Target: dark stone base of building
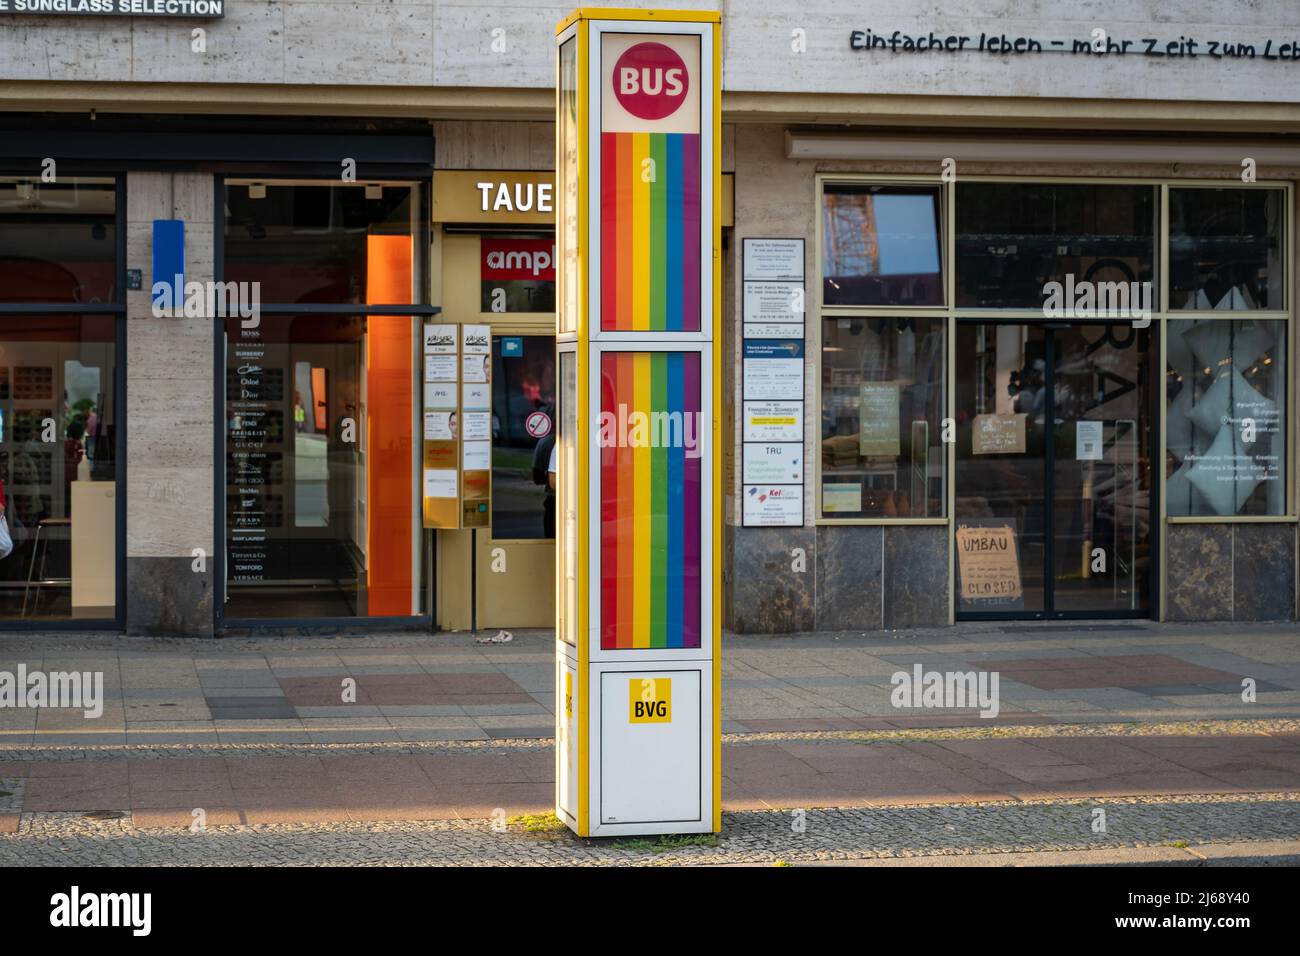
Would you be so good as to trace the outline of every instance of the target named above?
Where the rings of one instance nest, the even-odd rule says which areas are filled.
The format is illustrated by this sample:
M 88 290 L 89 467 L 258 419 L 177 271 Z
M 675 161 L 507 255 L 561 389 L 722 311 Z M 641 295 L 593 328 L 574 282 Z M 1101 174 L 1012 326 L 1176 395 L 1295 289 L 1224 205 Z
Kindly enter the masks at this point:
M 945 626 L 948 620 L 948 573 L 949 551 L 946 527 L 826 526 L 815 528 L 732 528 L 730 571 L 731 609 L 727 626 L 736 633 L 783 633 L 818 630 L 871 630 Z
M 1167 569 L 1166 620 L 1180 622 L 1213 621 L 1259 622 L 1296 619 L 1296 525 L 1281 523 L 1256 524 L 1170 524 L 1166 538 Z
M 214 633 L 213 594 L 213 576 L 211 570 L 200 572 L 193 571 L 193 558 L 127 557 L 127 590 L 126 629 L 128 634 L 157 636 L 212 637 Z
M 728 528 L 730 606 L 725 625 L 735 633 L 792 633 L 818 630 L 863 631 L 945 626 L 948 622 L 948 528 L 941 526 L 823 526 L 814 528 Z M 1163 566 L 1166 579 L 1165 619 L 1172 622 L 1256 622 L 1296 620 L 1297 527 L 1287 523 L 1235 524 L 1172 524 L 1168 528 Z

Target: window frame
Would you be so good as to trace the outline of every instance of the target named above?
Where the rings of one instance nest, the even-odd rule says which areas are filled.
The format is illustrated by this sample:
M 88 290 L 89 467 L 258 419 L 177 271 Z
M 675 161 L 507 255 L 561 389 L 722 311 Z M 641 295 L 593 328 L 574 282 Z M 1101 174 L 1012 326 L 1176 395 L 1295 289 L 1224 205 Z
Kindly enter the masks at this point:
M 71 178 L 112 182 L 114 187 L 115 245 L 115 295 L 113 303 L 42 303 L 0 302 L 0 315 L 108 315 L 114 318 L 116 380 L 113 387 L 116 427 L 114 447 L 116 474 L 114 483 L 115 517 L 115 609 L 112 618 L 70 618 L 62 619 L 36 618 L 0 619 L 0 631 L 48 631 L 52 628 L 68 630 L 101 630 L 107 627 L 122 631 L 126 624 L 127 582 L 126 544 L 127 524 L 127 323 L 127 175 L 123 171 L 79 170 Z M 0 178 L 39 178 L 39 173 L 10 167 L 0 167 Z
M 1295 183 L 1282 179 L 1242 183 L 1233 178 L 1219 179 L 1160 177 L 1044 176 L 962 175 L 960 182 L 1090 185 L 1145 185 L 1157 189 L 1156 276 L 1157 303 L 1152 312 L 1152 329 L 1158 329 L 1159 366 L 1163 374 L 1167 366 L 1167 322 L 1171 319 L 1206 319 L 1215 321 L 1274 320 L 1285 322 L 1289 366 L 1286 377 L 1284 403 L 1293 420 L 1285 423 L 1285 510 L 1281 515 L 1181 516 L 1167 514 L 1165 455 L 1167 446 L 1166 424 L 1168 400 L 1159 396 L 1157 464 L 1157 515 L 1163 552 L 1165 528 L 1171 524 L 1255 524 L 1300 522 L 1297 512 L 1297 449 L 1300 433 L 1297 427 L 1295 354 L 1297 267 L 1297 219 Z M 823 321 L 835 318 L 906 317 L 921 316 L 946 318 L 945 418 L 955 419 L 955 332 L 958 319 L 1044 321 L 1041 308 L 959 308 L 955 305 L 956 283 L 955 255 L 956 249 L 955 193 L 960 181 L 937 175 L 820 172 L 815 175 L 815 321 L 806 324 L 807 344 L 815 356 L 815 421 L 806 422 L 805 435 L 812 434 L 814 463 L 813 526 L 952 526 L 955 506 L 955 445 L 949 442 L 944 459 L 944 517 L 937 518 L 827 518 L 822 511 L 823 470 L 821 441 Z M 823 211 L 826 184 L 940 186 L 941 264 L 945 306 L 823 305 Z M 1242 189 L 1272 189 L 1283 193 L 1284 219 L 1281 228 L 1284 308 L 1233 311 L 1169 309 L 1169 273 L 1170 255 L 1169 192 L 1171 188 Z

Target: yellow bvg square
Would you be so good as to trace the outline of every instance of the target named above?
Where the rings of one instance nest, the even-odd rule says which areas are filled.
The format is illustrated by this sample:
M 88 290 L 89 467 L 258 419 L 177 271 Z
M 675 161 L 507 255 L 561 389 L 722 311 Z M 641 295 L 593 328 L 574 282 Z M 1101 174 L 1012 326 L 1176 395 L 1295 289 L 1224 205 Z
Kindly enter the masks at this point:
M 671 723 L 671 678 L 631 678 L 629 682 L 629 723 Z

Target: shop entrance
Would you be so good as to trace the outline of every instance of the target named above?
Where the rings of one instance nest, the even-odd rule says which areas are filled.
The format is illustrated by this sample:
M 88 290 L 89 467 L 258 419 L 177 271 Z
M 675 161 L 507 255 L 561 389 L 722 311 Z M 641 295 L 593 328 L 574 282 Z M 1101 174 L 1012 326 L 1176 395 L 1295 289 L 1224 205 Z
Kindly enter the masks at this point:
M 1153 413 L 1151 331 L 1123 323 L 1030 323 L 959 321 L 956 342 L 957 453 L 955 495 L 957 618 L 1030 618 L 1147 617 L 1151 614 L 1155 551 L 1151 520 L 1155 512 L 1152 482 Z
M 552 626 L 554 619 L 554 554 L 556 493 L 549 467 L 555 440 L 555 335 L 548 330 L 528 329 L 528 334 L 503 334 L 498 326 L 492 337 L 493 432 L 491 486 L 491 520 L 488 528 L 476 530 L 474 597 L 477 627 Z
M 555 338 L 553 240 L 552 231 L 469 232 L 444 226 L 442 238 L 442 314 L 452 321 L 491 327 L 490 384 L 491 400 L 489 502 L 487 520 L 478 527 L 438 531 L 437 624 L 441 629 L 484 630 L 553 626 L 555 611 L 555 494 L 548 465 L 555 440 Z

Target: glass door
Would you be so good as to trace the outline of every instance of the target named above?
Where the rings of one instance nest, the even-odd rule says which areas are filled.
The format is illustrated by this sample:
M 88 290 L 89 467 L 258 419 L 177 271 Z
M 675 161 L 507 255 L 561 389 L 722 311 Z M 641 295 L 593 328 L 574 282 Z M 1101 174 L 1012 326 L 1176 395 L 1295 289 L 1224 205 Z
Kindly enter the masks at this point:
M 1077 325 L 1051 330 L 1053 353 L 1054 454 L 1052 464 L 1052 609 L 1056 616 L 1146 616 L 1149 608 L 1151 569 L 1151 441 L 1149 331 L 1123 324 Z
M 1150 333 L 1129 324 L 958 323 L 956 496 L 957 614 L 962 618 L 1131 617 L 1149 614 L 1152 552 Z

